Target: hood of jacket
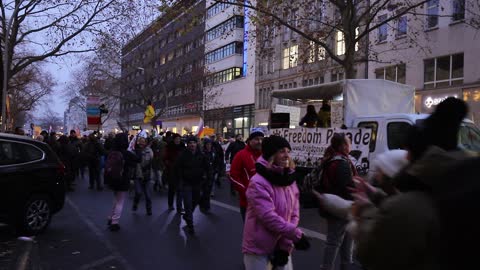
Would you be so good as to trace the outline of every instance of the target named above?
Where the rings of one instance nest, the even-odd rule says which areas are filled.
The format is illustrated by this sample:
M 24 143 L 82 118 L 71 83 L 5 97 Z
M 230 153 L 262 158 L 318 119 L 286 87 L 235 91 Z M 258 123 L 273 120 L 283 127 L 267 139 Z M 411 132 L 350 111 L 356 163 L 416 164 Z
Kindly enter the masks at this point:
M 432 188 L 439 184 L 444 177 L 444 175 L 458 166 L 467 159 L 472 156 L 467 152 L 462 150 L 446 151 L 436 146 L 430 146 L 423 156 L 415 162 L 406 168 L 406 173 L 416 178 L 428 187 Z

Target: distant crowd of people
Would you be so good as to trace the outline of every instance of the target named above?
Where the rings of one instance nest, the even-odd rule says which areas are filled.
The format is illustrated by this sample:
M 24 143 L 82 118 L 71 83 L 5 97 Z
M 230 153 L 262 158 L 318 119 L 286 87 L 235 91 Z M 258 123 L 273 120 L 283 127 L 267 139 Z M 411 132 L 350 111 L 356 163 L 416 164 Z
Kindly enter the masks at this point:
M 56 151 L 67 169 L 67 181 L 69 188 L 73 190 L 75 175 L 82 175 L 88 166 L 90 189 L 103 190 L 101 174 L 116 198 L 107 222 L 111 231 L 118 231 L 124 203 L 133 180 L 135 192 L 133 211 L 137 211 L 140 198 L 144 196 L 147 215 L 152 215 L 151 191 L 168 188 L 168 207 L 184 217 L 187 233 L 195 234 L 193 214 L 197 206 L 204 212 L 211 211 L 210 199 L 224 176 L 230 180 L 232 190 L 238 193 L 241 218 L 244 224 L 242 245 L 243 261 L 246 270 L 293 269 L 292 250 L 309 250 L 310 240 L 300 227 L 300 195 L 310 193 L 318 202 L 318 213 L 326 220 L 327 228 L 326 244 L 318 268 L 328 270 L 334 270 L 339 263 L 341 270 L 348 270 L 355 260 L 366 270 L 440 269 L 465 269 L 476 264 L 474 244 L 479 241 L 476 225 L 471 218 L 478 210 L 480 158 L 458 147 L 458 132 L 468 109 L 464 101 L 454 98 L 448 98 L 437 106 L 433 114 L 407 131 L 405 149 L 388 151 L 376 157 L 374 178 L 367 180 L 359 176 L 349 156 L 351 143 L 346 134 L 335 132 L 319 166 L 315 168 L 303 179 L 298 179 L 295 173 L 295 164 L 290 156 L 291 146 L 283 137 L 273 135 L 267 137 L 260 131 L 251 132 L 246 141 L 239 135 L 226 143 L 220 135 L 200 139 L 194 136 L 183 137 L 169 132 L 155 138 L 138 136 L 130 137 L 125 133 L 107 136 L 102 146 L 95 134 L 79 139 L 74 131 L 57 139 L 54 134 L 43 134 L 37 138 L 46 142 Z

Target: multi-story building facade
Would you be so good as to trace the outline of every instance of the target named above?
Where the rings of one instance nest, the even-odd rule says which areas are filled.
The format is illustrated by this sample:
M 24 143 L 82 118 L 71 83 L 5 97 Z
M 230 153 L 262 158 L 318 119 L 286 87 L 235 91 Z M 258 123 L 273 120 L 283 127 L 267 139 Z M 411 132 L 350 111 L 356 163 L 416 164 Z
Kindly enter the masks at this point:
M 416 111 L 420 113 L 430 113 L 439 102 L 449 96 L 463 98 L 470 106 L 472 119 L 479 122 L 480 116 L 480 70 L 476 60 L 479 55 L 478 49 L 480 44 L 479 27 L 474 27 L 468 22 L 477 21 L 480 14 L 479 5 L 470 0 L 432 0 L 415 9 L 416 16 L 410 12 L 370 32 L 368 36 L 368 45 L 360 42 L 358 50 L 368 56 L 369 62 L 355 64 L 356 78 L 383 79 L 409 84 L 416 88 Z M 257 58 L 256 95 L 256 105 L 255 124 L 260 125 L 267 125 L 270 112 L 285 110 L 285 106 L 280 106 L 276 104 L 301 107 L 303 115 L 305 104 L 295 104 L 291 101 L 271 99 L 270 94 L 275 89 L 298 88 L 337 81 L 344 79 L 343 69 L 326 55 L 324 49 L 314 47 L 285 26 L 275 26 L 261 27 L 257 40 L 258 54 Z M 345 53 L 345 43 L 340 32 L 332 32 L 326 41 L 338 57 Z M 393 4 L 379 13 L 373 22 L 384 21 L 399 12 Z M 315 19 L 316 14 L 326 14 L 331 17 L 332 11 L 323 3 L 329 1 L 313 1 L 320 4 L 310 18 Z M 285 14 L 285 20 L 290 22 L 294 21 Z
M 390 80 L 415 86 L 417 91 L 416 98 L 416 111 L 420 113 L 431 113 L 435 106 L 437 104 L 447 97 L 452 96 L 464 99 L 470 106 L 470 116 L 478 125 L 480 121 L 480 70 L 478 62 L 480 43 L 479 29 L 473 26 L 468 22 L 475 21 L 475 16 L 480 16 L 479 4 L 473 5 L 473 0 L 431 0 L 419 9 L 419 14 L 424 14 L 428 16 L 415 16 L 411 14 L 406 14 L 394 22 L 378 29 L 372 36 L 371 42 L 378 50 L 387 51 L 378 57 L 381 63 L 375 62 L 369 63 L 369 77 Z M 415 42 L 408 49 L 391 51 L 392 46 L 402 42 L 408 36 L 415 37 Z M 392 16 L 394 11 L 386 11 L 377 15 L 382 18 Z
M 202 110 L 202 100 L 204 73 L 204 59 L 205 1 L 184 0 L 176 3 L 169 12 L 159 18 L 128 43 L 122 50 L 122 82 L 120 111 L 122 122 L 130 129 L 135 126 L 141 126 L 148 129 L 152 125 L 143 123 L 144 111 L 150 101 L 156 110 L 156 120 L 153 124 L 164 129 L 179 133 L 194 132 L 198 127 Z
M 248 137 L 254 120 L 255 48 L 255 39 L 250 35 L 254 30 L 254 26 L 250 23 L 248 14 L 249 10 L 238 6 L 207 0 L 205 31 L 205 62 L 207 72 L 204 91 L 205 95 L 205 125 L 216 130 L 214 131 L 226 135 L 241 134 Z

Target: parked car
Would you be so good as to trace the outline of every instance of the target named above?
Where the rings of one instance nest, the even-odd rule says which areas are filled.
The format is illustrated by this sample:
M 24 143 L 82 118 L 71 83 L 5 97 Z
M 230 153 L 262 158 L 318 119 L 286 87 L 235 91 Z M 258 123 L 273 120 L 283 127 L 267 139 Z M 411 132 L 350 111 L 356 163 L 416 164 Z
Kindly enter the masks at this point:
M 28 235 L 34 235 L 43 232 L 48 226 L 54 214 L 58 212 L 63 208 L 65 200 L 65 187 L 64 176 L 65 168 L 56 155 L 47 144 L 22 136 L 0 133 L 0 221 L 15 226 L 19 232 Z

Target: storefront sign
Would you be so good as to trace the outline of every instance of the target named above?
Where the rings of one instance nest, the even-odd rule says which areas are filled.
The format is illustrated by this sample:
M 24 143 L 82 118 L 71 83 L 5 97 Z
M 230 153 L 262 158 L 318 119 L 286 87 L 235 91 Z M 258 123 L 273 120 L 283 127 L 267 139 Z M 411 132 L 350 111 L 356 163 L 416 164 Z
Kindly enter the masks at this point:
M 371 138 L 371 129 L 347 129 L 325 128 L 302 128 L 288 129 L 285 128 L 281 129 L 272 129 L 269 133 L 284 137 L 290 144 L 292 148 L 291 155 L 298 167 L 313 167 L 319 164 L 327 148 L 330 144 L 330 140 L 335 132 L 340 133 L 344 133 L 350 138 L 352 143 L 350 155 L 354 164 L 358 170 L 368 170 L 369 164 L 368 156 L 369 154 L 369 146 Z
M 453 97 L 458 98 L 458 95 L 456 94 L 450 94 L 452 95 L 447 94 L 446 95 L 436 96 L 438 95 L 432 96 L 434 95 L 427 95 L 423 97 L 423 106 L 427 109 L 432 109 L 437 105 L 449 97 Z

